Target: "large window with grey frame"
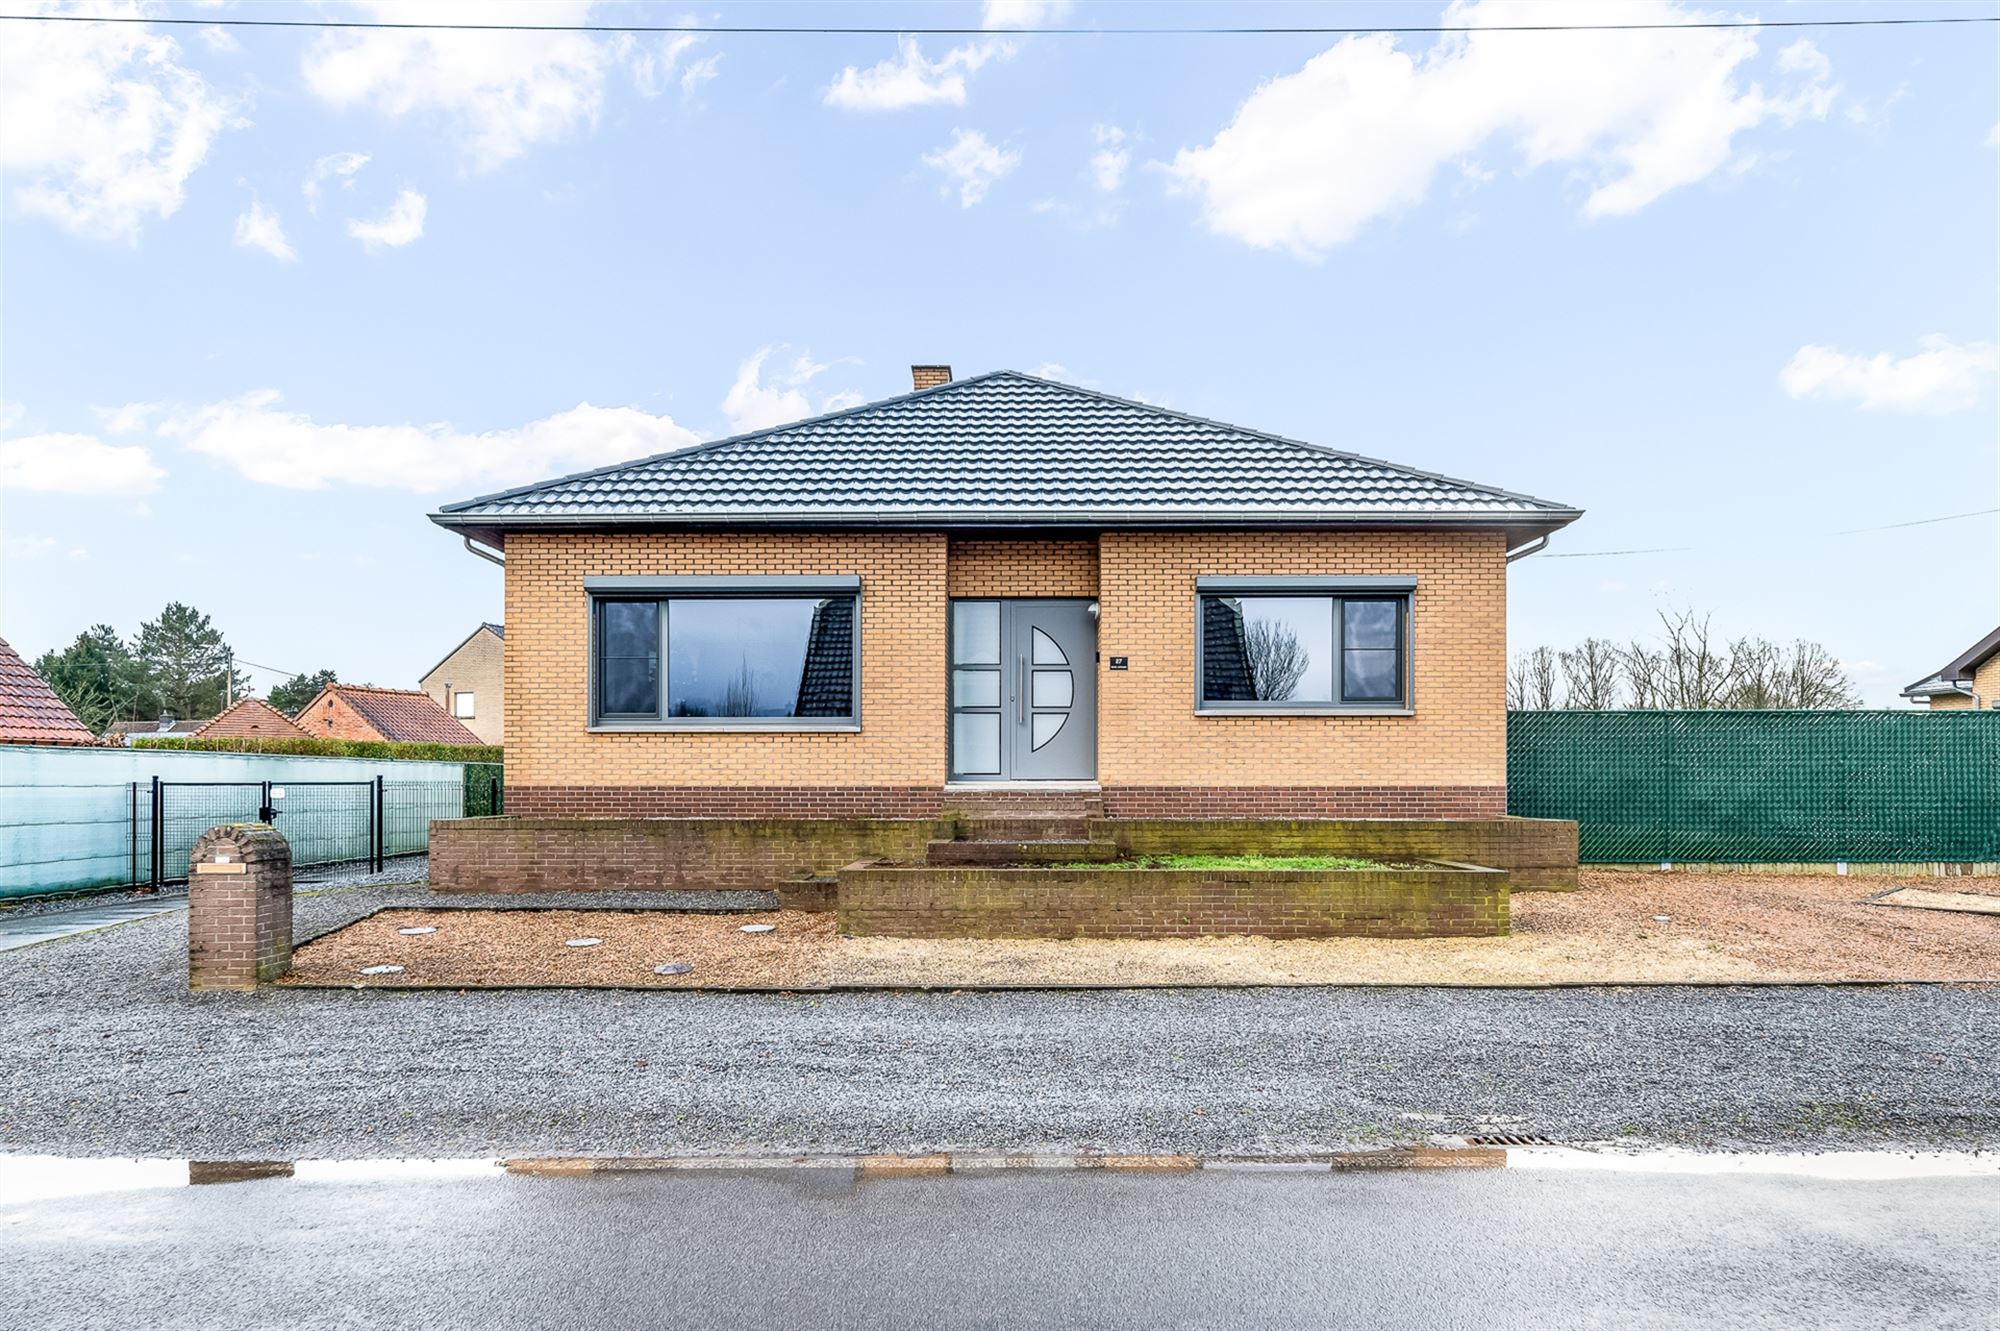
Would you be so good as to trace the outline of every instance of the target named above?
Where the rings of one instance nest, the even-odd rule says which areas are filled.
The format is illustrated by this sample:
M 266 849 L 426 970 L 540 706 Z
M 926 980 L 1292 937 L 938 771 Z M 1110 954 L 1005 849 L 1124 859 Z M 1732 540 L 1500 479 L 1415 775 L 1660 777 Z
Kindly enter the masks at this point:
M 1204 579 L 1198 591 L 1198 704 L 1202 710 L 1281 711 L 1401 710 L 1409 705 L 1408 662 L 1409 579 L 1387 579 L 1356 583 L 1324 580 L 1295 583 Z
M 779 588 L 703 586 L 644 594 L 617 589 L 592 592 L 592 721 L 594 725 L 695 727 L 710 725 L 812 728 L 858 724 L 858 592 L 844 589 L 808 593 Z

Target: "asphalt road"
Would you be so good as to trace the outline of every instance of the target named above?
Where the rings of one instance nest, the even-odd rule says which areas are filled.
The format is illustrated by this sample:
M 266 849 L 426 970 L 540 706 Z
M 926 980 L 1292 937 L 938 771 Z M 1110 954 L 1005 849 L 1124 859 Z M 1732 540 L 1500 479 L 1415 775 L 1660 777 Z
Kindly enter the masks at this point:
M 573 1179 L 491 1177 L 390 1184 L 289 1180 L 148 1189 L 0 1207 L 0 1324 L 12 1328 L 448 1328 L 1209 1326 L 1423 1328 L 1990 1328 L 2000 1303 L 2000 1268 L 1987 1255 L 2000 1184 L 1994 1177 L 1855 1183 L 1776 1178 L 1480 1173 L 1365 1174 L 1027 1175 L 855 1181 L 846 1173 L 806 1171 L 781 1175 L 634 1175 Z

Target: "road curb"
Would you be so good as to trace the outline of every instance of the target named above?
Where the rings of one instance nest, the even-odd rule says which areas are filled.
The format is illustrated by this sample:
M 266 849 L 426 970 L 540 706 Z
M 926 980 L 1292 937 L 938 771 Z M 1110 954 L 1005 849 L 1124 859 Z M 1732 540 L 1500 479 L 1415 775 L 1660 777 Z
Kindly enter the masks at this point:
M 520 1157 L 500 1161 L 509 1174 L 536 1177 L 576 1177 L 659 1172 L 728 1173 L 791 1170 L 840 1171 L 860 1180 L 977 1175 L 1007 1172 L 1059 1172 L 1090 1171 L 1151 1174 L 1211 1172 L 1334 1172 L 1439 1169 L 1504 1169 L 1508 1151 L 1495 1147 L 1437 1145 L 1280 1155 L 1238 1155 L 1203 1157 L 1185 1154 L 1021 1153 L 936 1153 L 914 1154 L 589 1157 Z

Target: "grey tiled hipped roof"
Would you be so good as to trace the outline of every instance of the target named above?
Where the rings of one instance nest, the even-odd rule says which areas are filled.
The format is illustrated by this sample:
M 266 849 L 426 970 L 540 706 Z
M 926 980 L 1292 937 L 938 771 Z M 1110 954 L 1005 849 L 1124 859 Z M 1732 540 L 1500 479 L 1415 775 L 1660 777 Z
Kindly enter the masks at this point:
M 499 535 L 518 526 L 594 527 L 612 524 L 998 526 L 1275 525 L 1368 522 L 1503 526 L 1524 537 L 1551 532 L 1579 516 L 1577 509 L 1004 370 L 797 423 L 445 506 L 433 520 L 471 534 Z

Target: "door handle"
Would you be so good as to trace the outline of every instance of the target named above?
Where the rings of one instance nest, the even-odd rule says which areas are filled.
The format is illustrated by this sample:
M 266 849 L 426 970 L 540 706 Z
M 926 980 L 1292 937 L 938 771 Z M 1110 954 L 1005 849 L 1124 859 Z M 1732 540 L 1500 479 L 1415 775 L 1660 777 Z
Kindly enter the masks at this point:
M 1026 656 L 1017 657 L 1018 667 L 1016 699 L 1017 703 L 1017 723 L 1026 724 L 1027 706 L 1027 693 L 1030 681 Z

